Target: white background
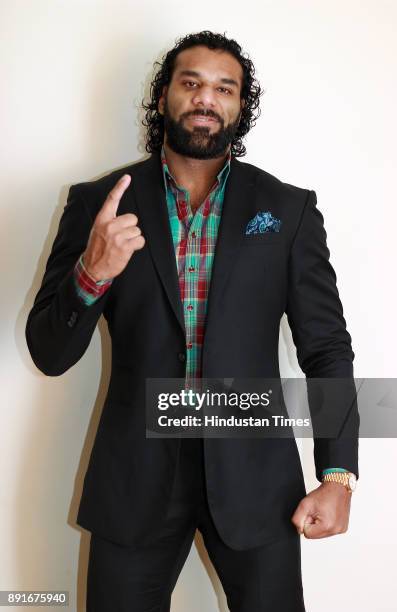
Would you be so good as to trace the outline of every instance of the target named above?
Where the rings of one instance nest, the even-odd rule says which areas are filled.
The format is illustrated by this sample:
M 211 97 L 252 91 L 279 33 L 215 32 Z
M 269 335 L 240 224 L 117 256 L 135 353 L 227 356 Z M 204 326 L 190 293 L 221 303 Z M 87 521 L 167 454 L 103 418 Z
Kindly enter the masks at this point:
M 354 350 L 356 377 L 395 377 L 395 224 L 397 13 L 396 2 L 355 0 L 246 2 L 152 2 L 112 1 L 2 0 L 0 13 L 1 111 L 1 237 L 2 287 L 0 329 L 1 336 L 0 487 L 0 589 L 69 589 L 72 610 L 83 610 L 89 534 L 74 526 L 83 478 L 109 376 L 109 343 L 103 319 L 84 358 L 61 378 L 47 378 L 34 368 L 25 344 L 24 327 L 54 238 L 70 184 L 95 178 L 145 157 L 139 103 L 148 94 L 153 64 L 183 35 L 209 28 L 236 39 L 254 62 L 265 94 L 261 99 L 262 115 L 246 140 L 248 154 L 244 159 L 295 185 L 316 190 L 319 208 L 324 214 L 331 256 Z M 302 539 L 304 588 L 307 612 L 389 612 L 397 610 L 395 594 L 396 506 L 395 479 L 397 440 L 360 440 L 360 483 L 353 499 L 349 531 L 342 535 L 315 541 Z M 198 536 L 174 592 L 172 612 L 226 611 L 225 597 Z M 288 325 L 283 318 L 280 339 L 281 376 L 301 376 Z M 306 440 L 301 448 L 308 489 L 319 486 L 314 477 L 311 440 Z

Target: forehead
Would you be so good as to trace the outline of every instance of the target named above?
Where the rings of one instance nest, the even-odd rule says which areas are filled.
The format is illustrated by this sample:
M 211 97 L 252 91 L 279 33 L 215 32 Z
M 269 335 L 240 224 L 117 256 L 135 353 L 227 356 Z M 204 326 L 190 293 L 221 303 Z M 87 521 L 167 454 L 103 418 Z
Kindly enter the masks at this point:
M 182 72 L 187 70 L 197 72 L 201 77 L 209 80 L 220 79 L 231 79 L 237 82 L 240 88 L 242 84 L 243 72 L 241 65 L 235 57 L 226 51 L 216 49 L 212 50 L 200 45 L 181 51 L 176 57 L 173 77 L 177 78 Z

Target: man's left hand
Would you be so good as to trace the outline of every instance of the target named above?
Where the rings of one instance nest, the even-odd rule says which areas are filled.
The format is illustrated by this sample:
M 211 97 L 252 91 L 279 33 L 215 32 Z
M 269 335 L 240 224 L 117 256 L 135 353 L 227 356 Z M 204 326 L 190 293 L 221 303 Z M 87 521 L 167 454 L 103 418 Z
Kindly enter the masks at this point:
M 318 488 L 312 491 L 302 499 L 295 511 L 291 519 L 299 534 L 304 534 L 306 538 L 312 539 L 317 538 L 322 538 L 346 532 L 348 528 L 351 499 L 352 493 L 347 490 L 342 484 L 335 482 L 326 482 L 321 484 Z

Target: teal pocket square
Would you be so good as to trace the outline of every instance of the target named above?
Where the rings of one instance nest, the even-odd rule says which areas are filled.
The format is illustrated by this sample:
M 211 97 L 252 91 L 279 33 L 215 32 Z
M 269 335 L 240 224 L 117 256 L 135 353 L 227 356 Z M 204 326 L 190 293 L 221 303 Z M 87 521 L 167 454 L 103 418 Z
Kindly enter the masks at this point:
M 246 235 L 269 232 L 280 232 L 281 220 L 273 217 L 270 211 L 264 211 L 262 212 L 258 212 L 252 220 L 247 224 L 245 233 Z

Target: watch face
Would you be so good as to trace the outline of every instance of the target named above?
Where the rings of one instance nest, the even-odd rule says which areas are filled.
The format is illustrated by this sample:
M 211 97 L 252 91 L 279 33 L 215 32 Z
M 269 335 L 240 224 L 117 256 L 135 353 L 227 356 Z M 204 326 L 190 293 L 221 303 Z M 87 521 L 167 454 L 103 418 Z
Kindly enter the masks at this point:
M 354 474 L 350 474 L 349 479 L 349 487 L 353 492 L 356 486 L 356 478 Z

